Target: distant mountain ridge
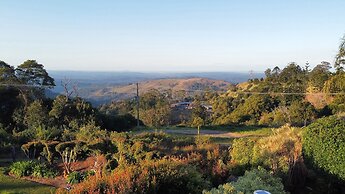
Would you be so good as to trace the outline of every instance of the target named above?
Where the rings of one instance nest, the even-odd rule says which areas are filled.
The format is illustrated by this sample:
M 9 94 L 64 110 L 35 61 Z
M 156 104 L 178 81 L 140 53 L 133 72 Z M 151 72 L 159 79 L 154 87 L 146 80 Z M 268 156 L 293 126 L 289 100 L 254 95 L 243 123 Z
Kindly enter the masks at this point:
M 250 73 L 222 72 L 203 72 L 181 73 L 166 73 L 116 72 L 95 72 L 73 71 L 49 71 L 49 74 L 55 79 L 56 87 L 51 92 L 55 94 L 60 94 L 64 91 L 61 83 L 67 80 L 71 81 L 71 83 L 77 84 L 79 96 L 87 99 L 95 104 L 107 103 L 111 101 L 133 97 L 136 90 L 134 83 L 140 82 L 140 91 L 144 92 L 150 89 L 166 90 L 170 89 L 174 91 L 183 90 L 203 90 L 208 89 L 218 91 L 227 90 L 229 85 L 246 81 L 250 78 L 259 78 L 265 76 L 260 73 L 248 74 Z
M 163 92 L 169 90 L 173 93 L 179 91 L 185 91 L 189 95 L 193 95 L 207 90 L 216 91 L 227 91 L 229 87 L 234 85 L 230 83 L 222 80 L 216 80 L 204 78 L 177 78 L 173 79 L 163 79 L 151 80 L 139 82 L 139 93 L 142 94 L 147 92 L 153 89 Z M 94 91 L 89 94 L 87 98 L 95 100 L 99 102 L 105 102 L 113 100 L 118 100 L 132 98 L 136 95 L 136 84 L 128 84 L 130 85 L 107 87 Z
M 220 80 L 216 80 L 204 78 L 177 78 L 175 79 L 163 79 L 144 81 L 139 83 L 140 92 L 143 93 L 148 91 L 152 89 L 156 89 L 160 91 L 168 90 L 177 91 L 183 90 L 188 91 L 193 91 L 208 90 L 206 89 L 217 91 L 226 91 L 228 88 L 232 84 L 228 82 Z M 98 96 L 99 95 L 110 95 L 116 93 L 128 93 L 128 94 L 136 92 L 136 84 L 131 84 L 126 86 L 110 87 L 105 88 L 92 93 L 92 95 Z

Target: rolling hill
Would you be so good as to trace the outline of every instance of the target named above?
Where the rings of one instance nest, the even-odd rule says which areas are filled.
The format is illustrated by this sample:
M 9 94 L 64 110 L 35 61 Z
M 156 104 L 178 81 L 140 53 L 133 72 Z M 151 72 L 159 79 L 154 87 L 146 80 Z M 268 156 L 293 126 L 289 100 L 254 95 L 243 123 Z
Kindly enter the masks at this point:
M 151 80 L 139 82 L 139 93 L 141 94 L 153 89 L 158 89 L 156 90 L 162 91 L 171 90 L 173 93 L 182 90 L 186 92 L 191 95 L 207 90 L 218 91 L 225 91 L 229 89 L 229 87 L 234 86 L 230 83 L 222 80 L 217 80 L 205 78 L 175 78 L 173 79 L 163 79 Z M 104 87 L 104 88 L 93 91 L 88 95 L 88 98 L 100 101 L 113 100 L 121 100 L 121 99 L 134 97 L 136 93 L 136 84 L 128 84 L 128 85 Z
M 140 92 L 145 92 L 154 88 L 162 91 L 170 89 L 173 91 L 185 90 L 192 94 L 196 92 L 195 90 L 202 90 L 209 89 L 217 91 L 227 90 L 229 85 L 243 82 L 249 79 L 250 75 L 244 72 L 192 72 L 188 73 L 180 72 L 168 72 L 164 73 L 154 72 L 96 72 L 74 71 L 50 71 L 51 76 L 55 79 L 56 86 L 51 90 L 47 91 L 47 95 L 51 97 L 65 93 L 61 83 L 67 80 L 71 83 L 69 87 L 71 91 L 73 85 L 77 85 L 78 91 L 78 95 L 97 105 L 115 100 L 117 100 L 134 97 L 136 90 L 134 83 L 140 82 Z M 264 76 L 261 73 L 257 73 L 251 76 L 259 78 Z

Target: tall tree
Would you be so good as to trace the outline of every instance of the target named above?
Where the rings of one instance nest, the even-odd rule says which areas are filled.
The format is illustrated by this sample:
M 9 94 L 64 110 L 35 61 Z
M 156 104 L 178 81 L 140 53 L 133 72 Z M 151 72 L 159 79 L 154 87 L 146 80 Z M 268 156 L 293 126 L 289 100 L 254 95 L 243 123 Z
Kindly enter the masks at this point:
M 95 110 L 90 103 L 87 102 L 80 98 L 68 99 L 66 102 L 66 97 L 62 95 L 58 95 L 53 102 L 52 107 L 49 113 L 49 116 L 52 117 L 55 124 L 56 125 L 60 127 L 69 127 L 74 129 L 78 129 L 81 126 L 87 122 L 92 120 L 96 120 L 96 114 Z
M 51 87 L 55 86 L 54 79 L 50 77 L 42 64 L 38 64 L 35 60 L 27 60 L 22 64 L 18 66 L 15 70 L 17 77 L 21 82 L 21 83 L 36 86 L 46 86 Z
M 266 69 L 264 73 L 265 73 L 266 78 L 270 78 L 272 73 L 272 71 L 269 67 L 268 69 Z
M 337 71 L 337 72 L 342 71 L 343 71 L 345 63 L 345 35 L 344 35 L 339 46 L 339 49 L 335 59 L 335 64 L 334 66 Z
M 24 119 L 25 124 L 29 127 L 27 128 L 34 129 L 40 127 L 41 127 L 48 124 L 48 112 L 46 108 L 44 107 L 43 102 L 39 100 L 35 100 L 34 102 L 29 105 L 26 111 Z
M 44 95 L 44 86 L 51 88 L 56 85 L 55 84 L 54 79 L 51 77 L 49 75 L 42 64 L 37 63 L 35 60 L 27 60 L 16 68 L 15 70 L 16 78 L 19 80 L 20 84 L 26 85 L 22 87 L 18 87 L 21 93 L 21 95 L 24 101 L 24 106 L 25 110 L 28 105 L 30 98 L 34 98 L 41 97 Z
M 9 123 L 13 123 L 12 116 L 13 113 L 15 109 L 18 105 L 19 103 L 17 97 L 19 93 L 15 88 L 9 86 L 8 84 L 14 84 L 18 82 L 18 81 L 15 75 L 15 71 L 14 68 L 3 61 L 0 60 L 0 123 L 1 123 L 5 126 L 7 126 L 11 124 Z
M 13 83 L 18 81 L 16 77 L 14 67 L 13 67 L 9 65 L 3 61 L 0 60 L 0 83 L 4 84 Z
M 311 86 L 316 87 L 314 88 L 318 90 L 316 91 L 321 91 L 324 86 L 324 83 L 328 80 L 330 75 L 331 75 L 330 68 L 331 70 L 331 66 L 329 62 L 322 61 L 322 62 L 315 67 L 309 74 L 309 81 L 311 85 Z
M 158 127 L 166 125 L 168 125 L 170 121 L 170 114 L 171 112 L 169 104 L 169 96 L 159 91 L 154 89 L 147 92 L 140 97 L 140 111 L 142 114 L 140 115 L 140 119 L 142 120 L 144 124 L 149 126 Z
M 198 99 L 195 99 L 193 103 L 192 116 L 191 121 L 192 119 L 192 126 L 199 126 L 204 125 L 206 124 L 207 114 L 206 109 L 201 103 Z

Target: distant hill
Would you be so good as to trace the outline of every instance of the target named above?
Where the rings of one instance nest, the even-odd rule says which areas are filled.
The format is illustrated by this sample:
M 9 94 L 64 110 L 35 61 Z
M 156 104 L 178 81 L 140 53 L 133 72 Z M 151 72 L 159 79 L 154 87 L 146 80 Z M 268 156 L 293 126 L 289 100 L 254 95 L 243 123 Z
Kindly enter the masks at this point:
M 133 83 L 140 82 L 140 91 L 144 92 L 150 89 L 155 88 L 161 90 L 171 89 L 175 91 L 182 90 L 202 90 L 209 89 L 219 91 L 228 89 L 228 85 L 246 81 L 250 78 L 260 78 L 264 76 L 262 73 L 257 73 L 251 74 L 244 72 L 189 72 L 191 73 L 181 72 L 177 73 L 171 72 L 164 73 L 154 72 L 96 72 L 74 71 L 49 71 L 49 73 L 55 80 L 56 86 L 53 90 L 48 92 L 50 97 L 64 92 L 61 83 L 62 82 L 67 79 L 73 84 L 78 84 L 78 95 L 91 101 L 94 105 L 98 105 L 102 103 L 107 103 L 112 100 L 123 99 L 133 97 L 135 90 Z
M 139 82 L 139 90 L 141 94 L 146 92 L 152 89 L 156 89 L 160 91 L 170 90 L 174 92 L 183 90 L 192 95 L 193 94 L 198 93 L 202 91 L 208 90 L 217 91 L 227 91 L 232 84 L 228 82 L 222 80 L 218 80 L 203 78 L 177 78 L 175 79 L 165 79 L 151 80 Z M 116 100 L 125 98 L 129 98 L 135 96 L 136 92 L 136 84 L 132 84 L 128 85 L 111 87 L 107 87 L 94 91 L 89 94 L 88 98 L 93 99 L 111 99 Z
M 196 77 L 213 79 L 222 80 L 232 83 L 238 83 L 246 81 L 251 78 L 259 78 L 264 77 L 264 73 L 240 72 L 102 72 L 80 71 L 55 71 L 53 70 L 48 72 L 57 82 L 59 85 L 59 81 L 66 78 L 76 80 L 80 83 L 90 83 L 97 84 L 95 83 L 110 84 L 122 84 L 134 82 L 150 80 L 155 79 L 161 79 L 172 78 L 170 79 L 179 78 L 194 78 Z

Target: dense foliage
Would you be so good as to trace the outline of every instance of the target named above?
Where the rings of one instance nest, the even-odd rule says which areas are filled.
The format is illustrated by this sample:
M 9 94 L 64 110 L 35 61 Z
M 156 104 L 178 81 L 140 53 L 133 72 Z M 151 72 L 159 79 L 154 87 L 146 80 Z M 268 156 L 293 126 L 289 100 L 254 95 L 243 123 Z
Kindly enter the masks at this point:
M 90 103 L 78 96 L 72 96 L 65 84 L 65 95 L 59 95 L 51 99 L 45 96 L 45 90 L 54 86 L 54 79 L 50 77 L 42 65 L 33 60 L 28 60 L 15 68 L 0 60 L 0 153 L 11 153 L 14 162 L 19 148 L 31 160 L 15 162 L 10 166 L 10 174 L 15 176 L 52 177 L 58 175 L 54 168 L 58 168 L 61 176 L 71 185 L 74 193 L 251 193 L 257 189 L 264 189 L 274 193 L 285 193 L 284 189 L 292 193 L 322 192 L 327 191 L 336 193 L 344 190 L 345 170 L 345 119 L 336 116 L 324 117 L 331 115 L 342 115 L 345 110 L 344 43 L 342 43 L 336 59 L 335 72 L 331 71 L 330 63 L 323 61 L 311 70 L 308 63 L 304 68 L 295 63 L 290 63 L 284 68 L 275 67 L 265 71 L 266 78 L 248 80 L 248 82 L 238 84 L 224 93 L 216 93 L 208 90 L 193 96 L 185 96 L 186 92 L 181 92 L 176 98 L 170 90 L 165 91 L 153 90 L 141 95 L 138 104 L 136 99 L 130 99 L 105 105 L 95 109 Z M 223 145 L 212 143 L 210 137 L 200 135 L 194 136 L 175 136 L 162 133 L 140 131 L 148 128 L 156 131 L 171 124 L 192 127 L 202 128 L 212 126 L 211 130 L 217 127 L 245 126 L 249 128 L 258 126 L 273 127 L 271 133 L 249 137 L 238 138 Z M 147 128 L 135 128 L 138 107 L 140 120 L 139 124 Z M 67 193 L 66 189 L 59 189 L 58 193 Z M 335 176 L 338 185 L 332 184 Z M 80 163 L 85 165 L 79 168 Z
M 274 176 L 264 169 L 259 167 L 258 169 L 255 169 L 248 171 L 245 172 L 244 176 L 239 177 L 237 181 L 220 185 L 217 189 L 215 188 L 209 191 L 203 191 L 203 194 L 238 194 L 242 193 L 247 194 L 252 194 L 254 191 L 259 190 L 263 190 L 268 191 L 273 194 L 280 194 L 287 193 L 284 191 L 284 187 L 282 183 L 280 178 Z
M 306 128 L 303 137 L 303 146 L 304 154 L 307 160 L 312 163 L 315 167 L 321 170 L 342 180 L 345 180 L 345 122 L 344 118 L 339 118 L 335 116 L 323 118 L 318 120 Z
M 302 148 L 301 137 L 299 128 L 294 128 L 285 126 L 278 129 L 276 129 L 272 135 L 258 139 L 248 139 L 246 138 L 235 140 L 232 145 L 231 154 L 232 158 L 231 159 L 234 164 L 248 166 L 256 166 L 261 165 L 271 169 L 276 173 L 280 172 L 287 173 L 289 167 L 295 163 L 301 157 L 302 153 Z
M 22 161 L 13 163 L 10 167 L 10 173 L 17 177 L 27 176 L 42 177 L 55 177 L 57 174 L 57 172 L 52 168 L 45 164 L 39 163 L 31 160 L 29 161 Z
M 70 172 L 72 173 L 68 174 L 67 179 L 67 183 L 74 184 L 79 183 L 85 180 L 90 176 L 94 175 L 95 174 L 94 171 L 84 171 L 80 172 L 76 171 L 74 172 Z
M 151 163 L 146 163 L 134 166 L 128 165 L 125 169 L 121 168 L 117 168 L 109 175 L 101 177 L 94 176 L 83 182 L 75 186 L 73 190 L 74 193 L 92 193 L 96 192 L 107 193 L 116 193 L 120 194 L 133 193 L 200 193 L 203 189 L 208 187 L 209 183 L 203 179 L 201 174 L 193 167 L 184 164 L 179 161 L 163 160 Z

